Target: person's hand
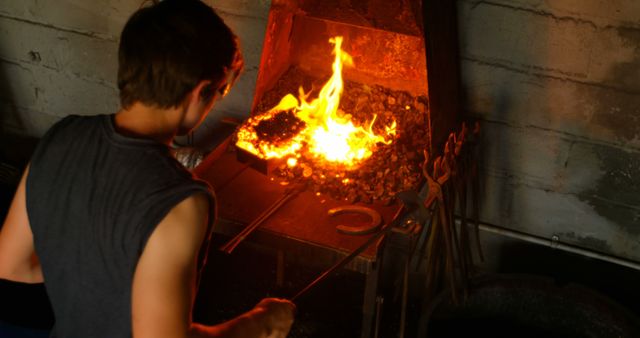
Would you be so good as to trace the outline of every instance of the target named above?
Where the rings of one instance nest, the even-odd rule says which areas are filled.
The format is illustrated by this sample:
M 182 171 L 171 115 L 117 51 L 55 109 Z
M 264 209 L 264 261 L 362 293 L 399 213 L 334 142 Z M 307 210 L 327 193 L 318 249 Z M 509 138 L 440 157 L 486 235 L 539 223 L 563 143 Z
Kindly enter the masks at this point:
M 268 338 L 283 338 L 287 336 L 293 323 L 296 308 L 294 304 L 288 300 L 275 298 L 265 298 L 258 303 L 255 307 L 255 309 L 262 310 L 264 315 L 263 317 L 265 326 L 267 327 L 269 334 Z

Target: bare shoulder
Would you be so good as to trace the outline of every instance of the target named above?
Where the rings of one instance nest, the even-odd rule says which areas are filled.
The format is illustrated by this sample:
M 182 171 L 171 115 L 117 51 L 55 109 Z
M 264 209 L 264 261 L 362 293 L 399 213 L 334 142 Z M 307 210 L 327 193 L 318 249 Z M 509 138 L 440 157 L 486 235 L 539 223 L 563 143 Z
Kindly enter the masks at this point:
M 181 216 L 185 216 L 199 214 L 205 212 L 205 217 L 209 207 L 209 200 L 207 196 L 203 193 L 197 193 L 187 197 L 179 203 L 170 211 L 169 215 Z
M 176 204 L 157 226 L 149 238 L 136 267 L 132 288 L 132 327 L 135 338 L 158 337 L 185 337 L 191 324 L 190 315 L 194 292 L 197 256 L 207 230 L 209 201 L 205 194 L 195 194 Z
M 26 181 L 29 171 L 29 166 L 27 166 L 12 201 L 3 225 L 0 229 L 0 278 L 29 283 L 36 283 L 44 281 L 38 258 L 35 251 L 32 232 L 27 213 L 26 204 Z
M 207 229 L 209 210 L 209 202 L 208 198 L 205 194 L 200 193 L 189 196 L 175 205 L 158 225 L 150 237 L 147 245 L 152 247 L 156 245 L 163 247 L 181 251 L 173 251 L 174 253 L 186 251 L 185 254 L 197 252 L 204 238 Z

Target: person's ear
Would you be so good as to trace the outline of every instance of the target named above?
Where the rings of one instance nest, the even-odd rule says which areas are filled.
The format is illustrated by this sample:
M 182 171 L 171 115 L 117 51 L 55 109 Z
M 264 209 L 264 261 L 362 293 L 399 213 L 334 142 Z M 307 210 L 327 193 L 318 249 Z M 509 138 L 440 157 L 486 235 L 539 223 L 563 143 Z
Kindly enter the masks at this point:
M 192 104 L 208 104 L 211 99 L 213 98 L 214 90 L 212 82 L 209 80 L 201 80 L 192 91 L 191 98 Z

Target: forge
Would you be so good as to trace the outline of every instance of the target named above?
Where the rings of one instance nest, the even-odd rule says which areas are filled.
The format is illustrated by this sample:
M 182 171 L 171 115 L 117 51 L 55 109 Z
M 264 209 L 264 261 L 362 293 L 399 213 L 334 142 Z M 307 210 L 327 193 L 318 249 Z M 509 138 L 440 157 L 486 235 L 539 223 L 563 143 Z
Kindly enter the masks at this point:
M 298 222 L 309 223 L 302 232 L 335 232 L 326 211 L 337 206 L 359 204 L 381 213 L 385 222 L 397 207 L 396 193 L 409 190 L 418 191 L 425 181 L 421 169 L 425 151 L 429 153 L 441 148 L 447 136 L 460 123 L 457 105 L 458 71 L 456 65 L 455 19 L 454 7 L 433 1 L 405 0 L 391 4 L 381 0 L 353 1 L 274 0 L 270 9 L 251 114 L 234 135 L 199 166 L 197 173 L 211 182 L 220 198 L 220 217 L 248 224 L 278 197 L 294 187 L 302 186 L 304 191 L 272 215 L 266 223 L 286 224 L 286 208 L 301 201 L 296 210 L 308 210 L 303 217 L 293 217 Z M 294 225 L 280 231 L 289 235 Z M 337 249 L 346 249 L 338 245 L 328 245 Z M 340 217 L 349 220 L 349 214 Z
M 405 0 L 391 3 L 386 1 L 350 1 L 274 0 L 271 5 L 251 113 L 234 134 L 208 156 L 195 170 L 197 175 L 210 182 L 217 194 L 219 222 L 215 231 L 236 238 L 222 249 L 229 253 L 243 240 L 272 248 L 305 265 L 327 266 L 372 242 L 357 254 L 346 267 L 367 274 L 363 310 L 363 338 L 371 333 L 379 272 L 377 264 L 386 239 L 377 231 L 402 215 L 402 205 L 396 196 L 401 191 L 418 191 L 426 183 L 421 168 L 427 154 L 439 153 L 451 132 L 459 127 L 457 49 L 454 5 L 439 1 Z
M 349 203 L 391 203 L 397 192 L 417 188 L 421 180 L 421 151 L 431 147 L 431 131 L 425 50 L 420 20 L 419 3 L 406 1 L 383 17 L 396 20 L 371 20 L 367 24 L 365 17 L 388 5 L 374 1 L 358 8 L 344 2 L 318 4 L 311 1 L 275 1 L 271 10 L 254 103 L 253 116 L 240 130 L 236 145 L 265 161 L 287 160 L 275 165 L 273 175 L 281 184 L 306 183 L 314 193 Z M 408 25 L 399 25 L 400 18 L 408 20 Z
M 257 105 L 258 114 L 248 121 L 239 131 L 237 146 L 266 161 L 287 160 L 276 168 L 274 175 L 282 184 L 299 183 L 308 184 L 311 190 L 319 195 L 325 194 L 335 199 L 351 203 L 357 202 L 372 203 L 380 202 L 389 203 L 399 191 L 418 188 L 421 176 L 419 152 L 429 147 L 428 101 L 426 96 L 413 96 L 405 91 L 388 89 L 382 86 L 342 80 L 341 54 L 356 69 L 351 57 L 336 44 L 333 53 L 335 57 L 333 65 L 334 72 L 320 90 L 305 92 L 303 85 L 298 89 L 300 103 L 291 93 L 283 93 L 281 101 L 270 108 L 272 100 L 290 88 L 289 83 L 309 84 L 309 88 L 315 88 L 314 79 L 295 66 L 291 67 L 279 80 L 274 88 Z M 342 43 L 342 36 L 328 40 Z

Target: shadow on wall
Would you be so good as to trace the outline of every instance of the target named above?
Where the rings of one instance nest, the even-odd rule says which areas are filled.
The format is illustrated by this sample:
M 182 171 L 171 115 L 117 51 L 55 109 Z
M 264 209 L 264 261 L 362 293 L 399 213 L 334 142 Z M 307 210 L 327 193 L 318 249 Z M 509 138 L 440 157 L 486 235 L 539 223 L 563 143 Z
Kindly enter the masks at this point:
M 545 51 L 527 48 L 523 40 L 533 37 L 537 40 L 536 45 L 544 45 L 540 40 L 546 37 L 547 33 L 529 25 L 525 21 L 519 22 L 517 27 L 511 27 L 504 23 L 513 21 L 512 14 L 503 10 L 496 10 L 492 4 L 477 4 L 470 9 L 464 1 L 457 1 L 461 15 L 460 40 L 463 66 L 462 71 L 465 107 L 481 111 L 471 111 L 473 117 L 478 118 L 482 123 L 481 135 L 482 139 L 480 162 L 481 173 L 480 177 L 482 204 L 481 220 L 509 227 L 518 227 L 520 212 L 527 208 L 527 200 L 516 200 L 516 194 L 526 164 L 538 160 L 532 157 L 541 156 L 530 151 L 525 128 L 517 127 L 526 124 L 519 112 L 531 101 L 530 93 L 518 91 L 518 87 L 513 85 L 513 80 L 509 65 L 517 65 L 521 63 L 543 64 L 546 57 Z M 530 106 L 530 113 L 535 114 L 538 107 Z
M 7 164 L 20 169 L 24 168 L 37 144 L 37 139 L 29 136 L 21 135 L 21 132 L 27 128 L 27 123 L 22 115 L 15 99 L 16 95 L 12 86 L 12 81 L 7 70 L 8 62 L 0 60 L 0 162 Z
M 4 135 L 8 125 L 17 125 L 18 128 L 23 127 L 24 123 L 21 119 L 19 112 L 15 103 L 15 94 L 13 91 L 11 79 L 9 78 L 7 70 L 8 62 L 0 59 L 0 129 Z
M 589 95 L 594 96 L 594 110 L 593 123 L 614 132 L 616 141 L 624 144 L 631 143 L 639 146 L 640 136 L 640 28 L 616 27 L 611 34 L 612 38 L 619 39 L 620 44 L 628 55 L 626 60 L 613 63 L 603 81 L 607 85 L 611 86 L 613 93 L 588 92 L 584 93 L 585 96 Z M 620 94 L 629 96 L 623 96 L 624 100 L 621 100 Z
M 499 215 L 499 219 L 508 222 L 511 212 L 513 193 L 513 186 L 506 180 L 499 181 L 494 179 L 490 180 L 487 179 L 489 175 L 496 175 L 489 168 L 493 167 L 512 168 L 513 166 L 512 159 L 515 148 L 511 146 L 511 141 L 508 137 L 510 134 L 500 132 L 498 133 L 493 133 L 487 128 L 481 129 L 482 141 L 480 148 L 479 160 L 480 175 L 479 173 L 481 195 L 487 195 L 490 191 L 494 193 L 493 198 L 482 198 L 481 210 L 490 207 L 496 208 L 495 212 Z M 506 86 L 500 86 L 495 94 L 494 101 L 494 114 L 505 120 L 513 104 L 513 99 Z M 490 162 L 500 159 L 504 162 L 496 166 Z M 499 186 L 493 187 L 487 185 L 496 183 L 500 182 Z M 487 203 L 493 199 L 495 204 Z

